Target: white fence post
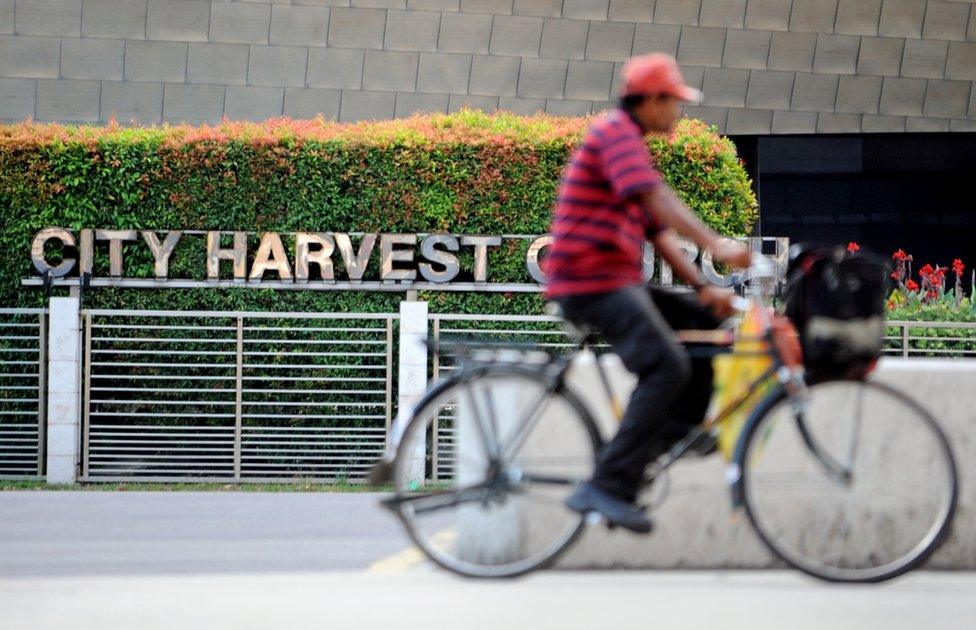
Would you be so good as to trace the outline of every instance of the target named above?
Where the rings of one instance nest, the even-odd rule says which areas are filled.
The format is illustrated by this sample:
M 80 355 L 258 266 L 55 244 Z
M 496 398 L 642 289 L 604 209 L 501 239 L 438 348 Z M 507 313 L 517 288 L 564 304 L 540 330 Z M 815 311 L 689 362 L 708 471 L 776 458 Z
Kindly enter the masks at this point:
M 77 481 L 77 466 L 80 459 L 81 415 L 81 394 L 80 390 L 81 360 L 80 299 L 76 297 L 57 297 L 50 299 L 48 339 L 48 384 L 46 436 L 47 440 L 47 482 L 53 484 L 68 484 Z
M 390 444 L 394 447 L 398 444 L 415 405 L 425 392 L 427 387 L 428 351 L 424 342 L 428 335 L 428 303 L 421 301 L 401 301 L 400 306 L 400 321 L 398 351 L 399 366 L 398 375 L 397 418 L 393 425 L 390 437 Z M 411 476 L 422 482 L 424 473 L 425 452 L 417 452 L 414 469 Z M 424 442 L 419 440 L 419 446 L 423 448 Z

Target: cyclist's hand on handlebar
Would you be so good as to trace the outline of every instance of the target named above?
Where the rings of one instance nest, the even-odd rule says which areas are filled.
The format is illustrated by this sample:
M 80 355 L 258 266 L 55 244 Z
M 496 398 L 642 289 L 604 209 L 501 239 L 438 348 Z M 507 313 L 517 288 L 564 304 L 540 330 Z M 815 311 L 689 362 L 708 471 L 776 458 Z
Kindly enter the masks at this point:
M 735 303 L 736 296 L 732 290 L 723 288 L 713 285 L 705 285 L 698 292 L 698 297 L 702 304 L 711 310 L 711 311 L 718 319 L 722 320 L 726 319 L 732 315 L 738 310 Z
M 745 244 L 729 239 L 720 239 L 716 245 L 712 248 L 712 255 L 714 261 L 725 263 L 737 268 L 746 268 L 750 266 L 752 259 L 751 251 Z

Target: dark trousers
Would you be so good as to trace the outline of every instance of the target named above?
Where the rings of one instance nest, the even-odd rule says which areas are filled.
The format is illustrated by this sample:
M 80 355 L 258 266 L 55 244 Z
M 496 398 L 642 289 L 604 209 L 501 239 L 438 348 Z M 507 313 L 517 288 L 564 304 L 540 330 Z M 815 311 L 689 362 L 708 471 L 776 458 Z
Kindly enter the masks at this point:
M 697 299 L 693 293 L 638 285 L 607 293 L 568 296 L 558 300 L 568 318 L 584 323 L 600 332 L 623 361 L 626 368 L 637 375 L 638 380 L 617 433 L 601 453 L 592 482 L 602 489 L 631 502 L 635 500 L 646 466 L 702 420 L 711 396 L 712 386 L 712 371 L 710 358 L 692 359 L 676 339 L 674 329 L 715 329 L 720 323 Z

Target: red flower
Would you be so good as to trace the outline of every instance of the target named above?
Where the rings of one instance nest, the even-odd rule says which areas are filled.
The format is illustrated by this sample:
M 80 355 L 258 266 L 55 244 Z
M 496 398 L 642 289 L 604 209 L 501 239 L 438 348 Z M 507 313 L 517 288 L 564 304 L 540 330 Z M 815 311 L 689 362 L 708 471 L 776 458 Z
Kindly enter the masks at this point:
M 932 275 L 933 275 L 934 271 L 933 267 L 929 264 L 927 264 L 920 268 L 918 272 L 920 277 L 924 279 Z
M 849 242 L 847 246 L 847 251 L 852 254 L 860 250 L 860 246 L 855 242 Z
M 908 280 L 905 285 L 907 290 L 911 292 L 913 292 L 918 291 L 919 287 L 919 285 L 913 280 Z
M 904 252 L 904 250 L 900 249 L 893 253 L 892 258 L 897 261 L 902 262 L 912 260 L 912 257 Z
M 953 271 L 956 275 L 961 277 L 964 271 L 965 267 L 960 259 L 954 259 L 952 266 Z

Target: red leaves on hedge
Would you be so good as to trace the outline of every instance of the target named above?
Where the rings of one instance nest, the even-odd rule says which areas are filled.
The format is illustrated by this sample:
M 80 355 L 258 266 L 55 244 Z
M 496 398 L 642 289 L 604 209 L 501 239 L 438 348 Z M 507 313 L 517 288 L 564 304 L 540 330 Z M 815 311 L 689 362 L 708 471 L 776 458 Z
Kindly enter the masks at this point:
M 165 125 L 157 127 L 132 128 L 120 126 L 114 120 L 104 126 L 74 126 L 28 121 L 11 125 L 0 125 L 0 146 L 34 146 L 58 143 L 94 146 L 103 142 L 154 142 L 164 146 L 211 145 L 239 142 L 257 148 L 299 144 L 307 142 L 338 142 L 382 146 L 393 144 L 419 145 L 466 144 L 503 146 L 543 142 L 577 142 L 588 122 L 588 118 L 559 118 L 541 114 L 531 117 L 521 117 L 506 113 L 487 114 L 466 110 L 454 114 L 421 116 L 391 121 L 348 123 L 342 124 L 322 119 L 300 120 L 277 118 L 261 123 L 224 121 L 216 126 Z

